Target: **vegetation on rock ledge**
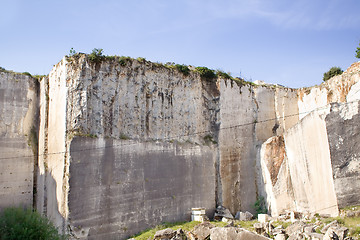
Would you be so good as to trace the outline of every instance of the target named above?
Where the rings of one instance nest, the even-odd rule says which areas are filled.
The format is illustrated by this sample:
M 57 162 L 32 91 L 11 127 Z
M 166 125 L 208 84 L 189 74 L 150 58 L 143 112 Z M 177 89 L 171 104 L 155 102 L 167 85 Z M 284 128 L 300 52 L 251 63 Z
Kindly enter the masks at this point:
M 324 81 L 326 81 L 335 76 L 339 75 L 343 73 L 343 70 L 339 67 L 332 67 L 328 72 L 324 73 L 323 80 Z

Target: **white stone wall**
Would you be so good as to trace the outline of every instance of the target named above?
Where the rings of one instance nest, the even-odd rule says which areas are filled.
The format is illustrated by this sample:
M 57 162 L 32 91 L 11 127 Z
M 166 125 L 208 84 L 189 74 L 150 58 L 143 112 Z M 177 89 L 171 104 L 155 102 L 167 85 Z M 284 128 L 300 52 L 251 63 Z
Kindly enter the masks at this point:
M 8 72 L 0 72 L 0 150 L 1 154 L 0 161 L 0 209 L 9 206 L 17 206 L 21 205 L 31 207 L 33 203 L 33 187 L 34 163 L 36 160 L 37 129 L 38 103 L 37 80 L 31 77 L 20 74 Z

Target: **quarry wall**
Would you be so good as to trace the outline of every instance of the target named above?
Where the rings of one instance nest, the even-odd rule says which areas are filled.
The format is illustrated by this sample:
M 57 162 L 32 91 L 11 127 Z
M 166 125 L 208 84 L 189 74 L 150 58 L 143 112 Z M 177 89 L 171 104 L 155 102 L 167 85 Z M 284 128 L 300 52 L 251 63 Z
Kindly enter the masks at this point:
M 44 195 L 38 196 L 42 203 L 37 206 L 64 231 L 70 231 L 73 236 L 83 239 L 97 239 L 104 236 L 110 239 L 125 238 L 142 230 L 165 221 L 181 221 L 190 219 L 191 206 L 206 207 L 210 215 L 216 207 L 216 179 L 215 166 L 217 158 L 215 144 L 218 108 L 217 103 L 219 95 L 215 82 L 204 82 L 195 74 L 185 76 L 172 69 L 155 66 L 149 62 L 130 61 L 125 67 L 114 61 L 95 63 L 83 56 L 70 62 L 66 57 L 55 67 L 41 85 L 49 96 L 42 105 L 46 113 L 40 125 L 40 136 L 46 140 L 41 148 L 45 152 L 43 162 L 44 173 L 39 191 Z
M 259 152 L 262 143 L 271 137 L 282 133 L 295 124 L 298 120 L 297 95 L 295 90 L 287 88 L 279 88 L 264 86 L 238 85 L 229 81 L 220 81 L 219 85 L 220 91 L 220 117 L 219 146 L 219 162 L 220 166 L 219 170 L 220 180 L 219 188 L 220 202 L 234 213 L 240 210 L 254 211 L 253 206 L 258 197 L 263 191 L 263 185 L 261 176 Z
M 270 138 L 261 148 L 261 162 L 266 200 L 272 215 L 278 215 L 290 210 L 303 212 L 327 214 L 333 216 L 338 216 L 338 207 L 360 204 L 355 189 L 359 189 L 359 161 L 356 148 L 358 140 L 357 131 L 360 121 L 358 117 L 359 97 L 359 63 L 354 63 L 343 75 L 334 77 L 321 85 L 305 90 L 299 88 L 299 102 L 298 100 L 300 122 L 279 137 Z
M 38 84 L 37 80 L 27 75 L 10 72 L 0 72 L 0 150 L 1 154 L 0 159 L 0 209 L 9 206 L 16 206 L 20 205 L 25 206 L 33 206 L 33 187 L 35 183 L 34 175 L 35 167 L 37 160 L 37 154 L 38 104 Z
M 92 62 L 84 53 L 70 57 L 64 57 L 40 83 L 31 77 L 0 72 L 1 110 L 1 149 L 9 154 L 2 160 L 1 185 L 6 190 L 2 196 L 4 206 L 22 204 L 34 206 L 53 221 L 64 232 L 68 232 L 77 239 L 122 239 L 161 222 L 189 220 L 191 207 L 205 207 L 210 217 L 217 205 L 224 205 L 234 214 L 238 211 L 254 211 L 253 206 L 259 196 L 264 196 L 271 214 L 278 215 L 287 210 L 317 212 L 337 216 L 338 207 L 360 204 L 355 192 L 360 188 L 358 146 L 358 102 L 360 95 L 359 63 L 355 64 L 343 74 L 313 88 L 293 89 L 272 85 L 254 85 L 227 79 L 203 79 L 195 70 L 186 75 L 174 68 L 142 60 L 131 59 L 121 63 L 117 57 Z M 28 145 L 29 136 L 34 136 L 39 145 Z M 12 196 L 19 196 L 15 203 Z M 22 154 L 28 158 L 16 158 Z

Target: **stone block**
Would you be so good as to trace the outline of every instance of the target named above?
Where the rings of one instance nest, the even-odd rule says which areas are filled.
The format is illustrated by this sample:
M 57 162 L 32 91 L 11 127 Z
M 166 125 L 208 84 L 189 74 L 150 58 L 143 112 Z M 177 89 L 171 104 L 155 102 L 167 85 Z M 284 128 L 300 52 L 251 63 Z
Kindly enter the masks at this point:
M 267 214 L 258 214 L 258 221 L 261 223 L 265 223 L 270 220 L 270 216 Z
M 278 234 L 275 236 L 275 240 L 286 240 L 286 235 L 284 234 Z

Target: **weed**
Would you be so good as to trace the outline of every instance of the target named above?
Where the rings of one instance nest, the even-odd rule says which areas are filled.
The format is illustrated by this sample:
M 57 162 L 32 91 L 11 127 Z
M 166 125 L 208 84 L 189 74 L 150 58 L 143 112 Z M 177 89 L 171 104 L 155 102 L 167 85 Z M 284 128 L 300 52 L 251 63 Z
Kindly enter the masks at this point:
M 207 143 L 217 144 L 217 140 L 216 142 L 213 138 L 213 136 L 209 135 L 207 135 L 203 138 L 206 144 Z
M 74 135 L 74 136 L 87 137 L 92 138 L 96 138 L 99 137 L 95 134 L 89 134 L 91 133 L 88 134 L 79 132 L 75 132 Z
M 122 133 L 121 133 L 119 138 L 122 140 L 128 140 L 131 138 L 126 135 Z
M 28 136 L 28 146 L 31 147 L 32 147 L 33 152 L 36 156 L 37 152 L 38 146 L 38 140 L 36 128 L 33 126 L 30 131 L 30 134 Z

